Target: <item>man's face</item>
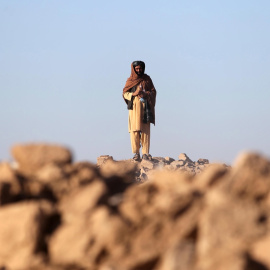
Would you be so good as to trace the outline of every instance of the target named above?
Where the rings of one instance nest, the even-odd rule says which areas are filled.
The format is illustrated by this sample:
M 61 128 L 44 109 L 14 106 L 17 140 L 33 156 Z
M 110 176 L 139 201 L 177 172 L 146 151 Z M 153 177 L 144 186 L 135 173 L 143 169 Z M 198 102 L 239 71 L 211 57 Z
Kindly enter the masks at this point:
M 143 68 L 140 66 L 136 66 L 135 69 L 136 74 L 140 76 L 141 75 L 143 75 Z

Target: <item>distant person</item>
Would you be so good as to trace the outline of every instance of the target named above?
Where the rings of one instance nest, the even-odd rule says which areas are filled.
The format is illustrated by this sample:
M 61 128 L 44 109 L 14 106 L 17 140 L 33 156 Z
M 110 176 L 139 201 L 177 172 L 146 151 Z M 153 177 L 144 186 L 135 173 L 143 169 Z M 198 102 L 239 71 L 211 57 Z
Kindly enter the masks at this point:
M 148 75 L 144 73 L 145 69 L 145 63 L 141 61 L 134 61 L 131 65 L 131 76 L 127 80 L 125 86 L 123 90 L 123 96 L 128 108 L 129 112 L 128 128 L 130 135 L 132 151 L 134 154 L 133 158 L 136 162 L 140 160 L 140 146 L 142 146 L 142 159 L 149 160 L 153 157 L 149 154 L 150 144 L 150 123 L 155 124 L 155 114 L 156 92 L 155 88 L 151 79 Z

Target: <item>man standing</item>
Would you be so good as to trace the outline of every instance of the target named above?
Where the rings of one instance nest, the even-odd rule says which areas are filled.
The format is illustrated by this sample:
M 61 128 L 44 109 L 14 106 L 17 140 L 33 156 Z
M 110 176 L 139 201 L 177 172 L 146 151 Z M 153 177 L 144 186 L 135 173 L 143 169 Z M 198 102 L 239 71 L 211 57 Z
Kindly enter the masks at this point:
M 127 80 L 125 86 L 123 90 L 123 96 L 128 108 L 129 112 L 128 128 L 130 135 L 132 151 L 134 155 L 133 159 L 137 161 L 140 160 L 140 146 L 142 146 L 142 158 L 147 160 L 151 160 L 151 155 L 149 154 L 150 144 L 150 123 L 155 124 L 155 114 L 156 92 L 155 88 L 151 79 L 148 75 L 144 73 L 145 69 L 145 63 L 141 61 L 134 61 L 131 65 L 131 76 Z

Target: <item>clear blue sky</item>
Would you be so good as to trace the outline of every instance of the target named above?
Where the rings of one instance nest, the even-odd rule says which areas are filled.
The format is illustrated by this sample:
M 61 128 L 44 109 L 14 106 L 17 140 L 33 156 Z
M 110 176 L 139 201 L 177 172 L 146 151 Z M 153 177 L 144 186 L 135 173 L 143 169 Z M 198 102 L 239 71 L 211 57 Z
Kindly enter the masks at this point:
M 258 151 L 270 157 L 270 127 L 269 123 L 270 109 L 269 103 L 270 99 L 270 0 L 186 1 L 162 1 L 158 0 L 140 1 L 38 0 L 0 0 L 0 91 L 1 95 L 0 116 L 0 160 L 11 160 L 10 147 L 16 143 L 35 142 L 57 143 L 69 146 L 74 152 L 76 160 L 87 160 L 95 162 L 98 156 L 106 154 L 112 155 L 116 159 L 124 159 L 132 157 L 127 123 L 128 119 L 128 112 L 122 97 L 122 90 L 126 80 L 130 74 L 130 63 L 135 60 L 143 60 L 146 64 L 146 73 L 151 76 L 157 90 L 156 125 L 151 127 L 151 147 L 150 151 L 153 156 L 170 156 L 176 159 L 181 152 L 188 153 L 191 159 L 206 158 L 213 162 L 217 161 L 231 163 L 239 152 L 246 150 Z

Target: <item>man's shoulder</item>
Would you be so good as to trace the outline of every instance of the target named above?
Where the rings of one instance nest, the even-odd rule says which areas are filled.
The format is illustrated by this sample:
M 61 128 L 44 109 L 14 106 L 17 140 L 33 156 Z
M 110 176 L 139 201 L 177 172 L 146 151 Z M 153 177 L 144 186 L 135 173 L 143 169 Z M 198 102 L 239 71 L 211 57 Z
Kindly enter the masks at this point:
M 144 74 L 144 80 L 151 80 L 151 78 L 148 74 Z

